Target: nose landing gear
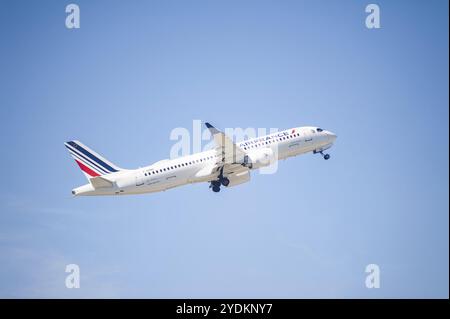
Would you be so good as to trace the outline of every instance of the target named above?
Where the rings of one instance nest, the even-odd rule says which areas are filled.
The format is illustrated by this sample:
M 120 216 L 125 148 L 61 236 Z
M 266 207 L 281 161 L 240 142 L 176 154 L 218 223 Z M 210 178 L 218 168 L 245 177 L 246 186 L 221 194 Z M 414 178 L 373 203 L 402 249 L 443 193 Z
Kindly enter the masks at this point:
M 319 153 L 322 155 L 325 160 L 329 160 L 331 156 L 328 154 L 324 154 L 323 151 L 314 151 L 314 154 Z

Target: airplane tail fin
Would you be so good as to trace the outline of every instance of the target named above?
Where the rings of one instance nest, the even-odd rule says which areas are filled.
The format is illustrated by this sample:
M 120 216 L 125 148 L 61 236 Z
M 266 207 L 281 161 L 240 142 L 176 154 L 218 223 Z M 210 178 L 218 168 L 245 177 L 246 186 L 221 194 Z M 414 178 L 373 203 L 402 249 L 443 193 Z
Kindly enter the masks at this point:
M 89 181 L 92 178 L 120 171 L 122 169 L 110 162 L 106 159 L 80 142 L 75 140 L 64 143 L 70 154 L 74 159 Z

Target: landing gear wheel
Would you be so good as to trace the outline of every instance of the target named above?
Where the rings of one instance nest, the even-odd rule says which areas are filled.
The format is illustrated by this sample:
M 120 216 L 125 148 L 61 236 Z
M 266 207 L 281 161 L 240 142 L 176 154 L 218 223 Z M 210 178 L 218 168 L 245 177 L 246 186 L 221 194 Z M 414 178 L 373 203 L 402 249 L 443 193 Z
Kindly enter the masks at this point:
M 325 154 L 324 157 L 325 161 L 326 160 L 330 159 L 330 155 L 329 154 Z
M 220 186 L 213 186 L 212 188 L 213 192 L 218 193 L 216 192 L 220 192 Z
M 221 180 L 221 184 L 226 187 L 228 186 L 230 182 L 228 178 L 224 177 L 226 178 L 222 178 Z
M 214 187 L 220 187 L 221 184 L 220 181 L 214 180 L 216 181 L 211 181 L 211 186 Z

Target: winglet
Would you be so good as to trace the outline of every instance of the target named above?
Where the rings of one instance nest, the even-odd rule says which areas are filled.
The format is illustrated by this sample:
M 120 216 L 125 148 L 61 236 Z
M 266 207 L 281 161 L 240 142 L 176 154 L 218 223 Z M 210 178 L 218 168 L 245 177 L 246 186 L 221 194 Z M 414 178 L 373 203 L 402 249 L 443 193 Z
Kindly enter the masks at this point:
M 214 135 L 220 133 L 220 131 L 215 128 L 215 127 L 210 124 L 211 123 L 206 122 L 205 125 L 210 131 L 212 135 Z
M 233 142 L 233 140 L 217 129 L 209 123 L 205 121 L 205 126 L 207 127 L 214 139 L 215 144 L 222 154 L 223 158 L 222 161 L 225 163 L 240 163 L 241 159 L 243 159 L 246 154 L 242 149 Z

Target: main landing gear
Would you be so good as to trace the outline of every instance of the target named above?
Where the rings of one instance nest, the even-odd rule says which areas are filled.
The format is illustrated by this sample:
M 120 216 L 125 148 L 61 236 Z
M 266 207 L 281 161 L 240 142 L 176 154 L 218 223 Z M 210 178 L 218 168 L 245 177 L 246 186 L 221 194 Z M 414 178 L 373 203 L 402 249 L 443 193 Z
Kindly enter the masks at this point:
M 319 153 L 322 155 L 325 160 L 329 160 L 330 159 L 330 155 L 328 154 L 324 154 L 323 151 L 314 151 L 314 154 Z
M 220 186 L 222 185 L 226 187 L 228 186 L 230 182 L 228 178 L 224 177 L 218 178 L 220 179 L 213 181 L 211 181 L 210 188 L 212 188 L 212 191 L 218 193 L 216 192 L 220 192 Z
M 218 193 L 216 192 L 220 192 L 220 182 L 218 181 L 211 181 L 210 189 L 211 187 L 212 189 L 212 191 Z
M 226 187 L 228 186 L 230 182 L 228 178 L 224 177 L 222 177 L 220 181 L 221 184 Z
M 218 180 L 211 181 L 210 189 L 211 187 L 212 189 L 212 191 L 218 193 L 216 192 L 220 192 L 220 186 L 222 185 L 226 187 L 229 185 L 230 181 L 228 178 L 223 176 L 223 166 L 220 173 L 219 177 L 218 175 Z

